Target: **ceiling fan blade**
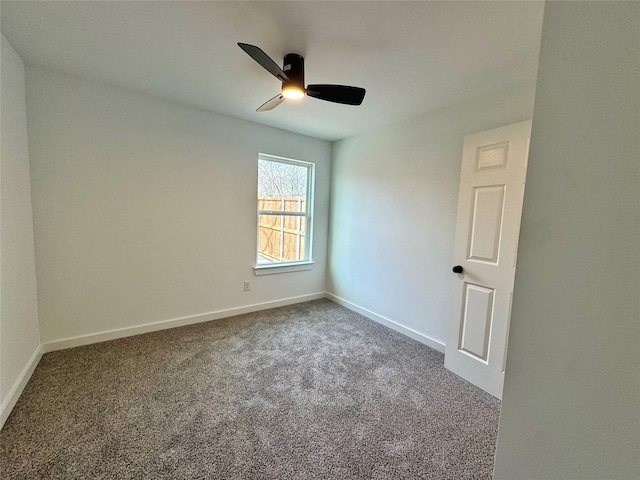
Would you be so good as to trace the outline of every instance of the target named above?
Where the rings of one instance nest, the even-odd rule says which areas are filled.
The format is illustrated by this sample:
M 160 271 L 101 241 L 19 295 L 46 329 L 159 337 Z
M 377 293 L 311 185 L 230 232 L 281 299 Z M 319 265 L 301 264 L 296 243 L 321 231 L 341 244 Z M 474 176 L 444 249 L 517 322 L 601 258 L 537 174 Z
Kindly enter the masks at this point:
M 259 64 L 278 79 L 284 82 L 289 80 L 288 76 L 284 72 L 265 52 L 258 47 L 251 45 L 239 42 L 238 45 L 241 48 Z
M 285 98 L 282 94 L 278 94 L 269 100 L 259 107 L 256 111 L 258 112 L 262 112 L 271 110 L 280 104 L 285 100 Z
M 327 101 L 350 105 L 360 105 L 362 102 L 366 92 L 364 88 L 340 85 L 316 84 L 318 85 L 309 85 L 306 90 L 307 95 L 316 98 Z

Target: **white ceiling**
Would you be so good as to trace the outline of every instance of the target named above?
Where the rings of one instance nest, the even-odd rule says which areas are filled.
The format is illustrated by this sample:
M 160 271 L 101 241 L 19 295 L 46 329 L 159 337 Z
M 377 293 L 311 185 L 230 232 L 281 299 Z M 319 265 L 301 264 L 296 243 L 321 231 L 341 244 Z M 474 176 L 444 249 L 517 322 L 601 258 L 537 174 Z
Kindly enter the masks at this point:
M 543 9 L 543 2 L 323 2 L 142 2 L 89 2 L 1 1 L 1 31 L 26 63 L 38 64 L 177 100 L 194 106 L 323 139 L 336 140 L 515 85 L 535 82 Z M 257 45 L 281 65 L 284 54 L 292 52 L 305 56 L 306 83 L 335 83 L 365 87 L 367 91 L 362 107 L 334 104 L 307 97 L 302 101 L 283 104 L 270 112 L 257 113 L 254 109 L 279 92 L 280 84 L 237 46 L 237 41 Z

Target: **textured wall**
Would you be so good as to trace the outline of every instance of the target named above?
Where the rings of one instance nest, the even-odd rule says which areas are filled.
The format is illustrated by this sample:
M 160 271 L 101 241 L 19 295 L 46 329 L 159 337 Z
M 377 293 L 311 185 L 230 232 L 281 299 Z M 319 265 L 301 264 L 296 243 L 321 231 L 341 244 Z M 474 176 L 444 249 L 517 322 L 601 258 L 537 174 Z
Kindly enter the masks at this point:
M 640 413 L 640 136 L 640 4 L 632 2 L 547 2 L 545 11 L 537 87 L 533 120 L 527 189 L 525 194 L 504 392 L 494 477 L 501 479 L 532 478 L 639 478 Z
M 1 41 L 1 68 L 0 91 L 1 115 L 0 212 L 1 216 L 0 270 L 0 398 L 2 421 L 8 413 L 7 402 L 13 401 L 9 396 L 13 388 L 17 388 L 24 370 L 28 368 L 30 360 L 40 346 L 37 299 L 29 161 L 25 99 L 25 74 L 23 62 L 3 35 Z
M 34 215 L 41 325 L 43 342 L 245 306 L 325 291 L 326 244 L 331 143 L 219 115 L 159 98 L 44 69 L 27 66 L 27 101 L 33 184 Z M 254 277 L 256 238 L 257 153 L 267 153 L 316 163 L 316 186 L 314 256 L 315 268 L 307 271 Z M 243 292 L 243 280 L 252 282 L 251 292 Z
M 532 118 L 534 84 L 530 86 L 512 89 L 488 98 L 483 98 L 338 142 L 334 146 L 334 160 L 332 170 L 332 189 L 328 291 L 346 300 L 402 325 L 441 344 L 445 344 L 449 305 L 449 296 L 463 136 Z

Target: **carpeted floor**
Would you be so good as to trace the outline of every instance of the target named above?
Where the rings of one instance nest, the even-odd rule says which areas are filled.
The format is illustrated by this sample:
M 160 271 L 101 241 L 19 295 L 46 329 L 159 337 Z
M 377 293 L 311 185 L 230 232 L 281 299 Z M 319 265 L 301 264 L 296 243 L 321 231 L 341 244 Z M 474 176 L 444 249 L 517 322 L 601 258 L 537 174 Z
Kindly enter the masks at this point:
M 0 435 L 0 466 L 3 479 L 388 479 L 491 479 L 499 413 L 499 401 L 444 369 L 442 354 L 325 299 L 201 324 L 45 354 Z

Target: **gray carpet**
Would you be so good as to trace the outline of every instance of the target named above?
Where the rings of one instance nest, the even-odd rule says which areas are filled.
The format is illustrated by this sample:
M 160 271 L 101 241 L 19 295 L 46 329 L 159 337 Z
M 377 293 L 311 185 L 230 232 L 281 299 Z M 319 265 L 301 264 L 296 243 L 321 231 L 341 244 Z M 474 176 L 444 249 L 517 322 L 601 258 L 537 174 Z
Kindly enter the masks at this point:
M 325 299 L 227 319 L 45 354 L 0 435 L 0 464 L 3 479 L 395 479 L 430 479 L 491 478 L 500 402 L 444 369 L 443 355 Z

